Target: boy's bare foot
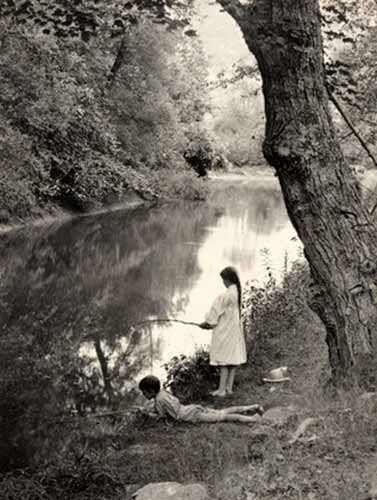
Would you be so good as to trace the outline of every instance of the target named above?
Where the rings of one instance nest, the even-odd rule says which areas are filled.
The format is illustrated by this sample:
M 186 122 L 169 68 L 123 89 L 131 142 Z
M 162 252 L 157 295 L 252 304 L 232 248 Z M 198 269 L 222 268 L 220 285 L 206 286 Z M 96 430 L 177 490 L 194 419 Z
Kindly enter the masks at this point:
M 265 411 L 263 407 L 259 405 L 258 406 L 257 410 L 256 410 L 258 415 L 262 416 L 263 415 Z
M 228 395 L 233 395 L 233 390 L 228 390 L 227 388 L 226 393 Z
M 262 421 L 262 417 L 258 414 L 256 414 L 250 417 L 248 418 L 250 418 L 250 422 L 252 423 L 256 422 L 260 422 Z

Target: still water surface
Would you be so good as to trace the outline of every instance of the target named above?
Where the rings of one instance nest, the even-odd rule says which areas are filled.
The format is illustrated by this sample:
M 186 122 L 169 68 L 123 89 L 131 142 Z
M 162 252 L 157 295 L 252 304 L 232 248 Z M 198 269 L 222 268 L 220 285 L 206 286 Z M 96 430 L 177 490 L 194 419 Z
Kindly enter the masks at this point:
M 3 325 L 38 331 L 40 327 L 60 337 L 68 336 L 77 340 L 78 352 L 97 363 L 92 338 L 100 338 L 105 353 L 113 366 L 117 363 L 133 377 L 149 371 L 163 376 L 162 364 L 176 354 L 191 354 L 197 345 L 208 344 L 211 334 L 196 327 L 176 324 L 147 325 L 136 340 L 129 336 L 129 326 L 150 318 L 172 318 L 200 322 L 216 295 L 224 289 L 218 272 L 225 266 L 233 265 L 239 270 L 242 282 L 257 280 L 260 284 L 267 277 L 267 265 L 278 275 L 286 262 L 295 259 L 300 251 L 294 230 L 289 222 L 276 178 L 270 176 L 231 176 L 211 181 L 211 195 L 206 203 L 185 203 L 151 209 L 139 208 L 110 212 L 61 221 L 46 226 L 25 228 L 1 236 L 1 262 L 5 273 L 7 311 L 3 313 Z

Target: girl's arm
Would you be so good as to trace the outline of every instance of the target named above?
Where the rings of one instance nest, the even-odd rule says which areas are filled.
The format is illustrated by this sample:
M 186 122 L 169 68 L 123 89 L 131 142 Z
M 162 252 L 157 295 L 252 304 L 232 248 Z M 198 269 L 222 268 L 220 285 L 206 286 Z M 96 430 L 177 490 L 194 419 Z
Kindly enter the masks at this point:
M 204 327 L 208 329 L 214 328 L 217 325 L 220 318 L 224 313 L 228 304 L 228 296 L 226 292 L 219 295 L 214 301 L 210 309 L 206 315 L 205 320 L 202 324 L 209 325 L 209 327 Z

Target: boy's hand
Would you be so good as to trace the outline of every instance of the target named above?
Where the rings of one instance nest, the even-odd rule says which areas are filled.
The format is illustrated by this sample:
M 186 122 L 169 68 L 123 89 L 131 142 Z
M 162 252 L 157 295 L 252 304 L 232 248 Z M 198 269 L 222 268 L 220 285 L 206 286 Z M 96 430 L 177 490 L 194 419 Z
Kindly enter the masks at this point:
M 212 325 L 211 325 L 207 322 L 203 322 L 199 324 L 199 327 L 203 329 L 212 329 Z
M 153 420 L 158 420 L 161 418 L 156 412 L 144 410 L 138 414 L 142 417 L 144 417 Z

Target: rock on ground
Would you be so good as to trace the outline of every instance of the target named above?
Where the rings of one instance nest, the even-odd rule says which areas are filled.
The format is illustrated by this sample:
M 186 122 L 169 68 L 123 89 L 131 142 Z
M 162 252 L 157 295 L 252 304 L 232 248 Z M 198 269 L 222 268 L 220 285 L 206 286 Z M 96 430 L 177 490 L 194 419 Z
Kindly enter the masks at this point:
M 200 484 L 194 484 L 184 485 L 174 482 L 165 482 L 161 483 L 151 483 L 136 491 L 131 498 L 134 500 L 208 500 L 209 498 L 206 487 Z

